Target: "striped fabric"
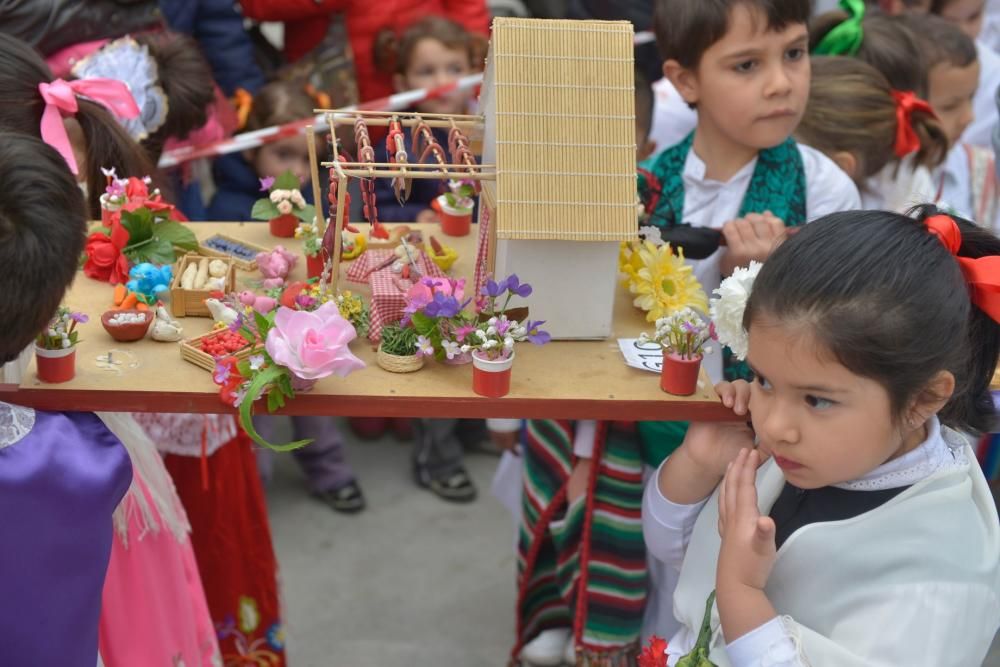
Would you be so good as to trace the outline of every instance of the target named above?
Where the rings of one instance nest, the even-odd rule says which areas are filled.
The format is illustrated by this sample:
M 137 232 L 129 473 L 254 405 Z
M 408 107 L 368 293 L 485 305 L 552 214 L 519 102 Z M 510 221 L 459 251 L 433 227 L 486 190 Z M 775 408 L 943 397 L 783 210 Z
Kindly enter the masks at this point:
M 590 494 L 592 511 L 589 550 L 582 548 L 588 498 L 583 496 L 566 508 L 564 487 L 572 470 L 573 422 L 550 420 L 527 420 L 524 450 L 525 469 L 522 519 L 519 543 L 519 559 L 518 648 L 543 630 L 558 627 L 573 627 L 576 613 L 585 614 L 576 641 L 579 665 L 634 665 L 646 597 L 647 575 L 641 523 L 642 463 L 637 436 L 612 427 L 602 447 L 595 447 L 595 457 L 600 451 L 599 466 Z M 585 601 L 577 597 L 582 553 L 588 555 Z M 533 568 L 528 567 L 533 546 L 537 553 Z

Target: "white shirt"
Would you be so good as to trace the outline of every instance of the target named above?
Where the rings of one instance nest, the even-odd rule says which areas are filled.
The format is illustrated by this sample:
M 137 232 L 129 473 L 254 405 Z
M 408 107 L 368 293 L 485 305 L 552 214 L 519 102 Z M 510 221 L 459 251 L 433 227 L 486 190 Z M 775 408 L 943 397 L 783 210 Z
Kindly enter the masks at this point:
M 883 210 L 904 213 L 916 205 L 935 202 L 937 195 L 937 188 L 929 170 L 922 166 L 913 168 L 913 155 L 909 155 L 898 161 L 890 162 L 879 172 L 867 180 L 861 193 L 864 210 Z
M 982 478 L 970 448 L 956 433 L 944 431 L 934 417 L 928 424 L 928 438 L 917 448 L 858 479 L 836 486 L 856 490 L 872 490 L 913 486 L 891 502 L 898 505 L 906 495 L 921 496 L 923 484 L 933 479 L 955 478 L 953 483 L 967 495 L 972 488 L 975 504 L 986 505 L 978 495 L 989 496 L 985 483 L 968 485 L 967 478 Z M 725 646 L 719 646 L 720 639 L 713 640 L 713 645 L 723 655 L 711 654 L 716 663 L 742 667 L 793 667 L 853 664 L 839 661 L 857 657 L 847 648 L 837 646 L 833 637 L 820 638 L 788 616 L 778 616 Z M 676 568 L 682 568 L 682 581 L 688 571 L 689 546 L 693 548 L 692 536 L 701 513 L 711 503 L 717 503 L 717 494 L 694 505 L 678 505 L 667 500 L 658 489 L 658 473 L 648 483 L 643 502 L 643 527 L 647 548 L 651 554 Z M 970 613 L 984 612 L 978 622 L 986 631 L 970 628 L 967 638 L 957 634 L 942 639 L 940 631 L 927 636 L 927 661 L 919 664 L 974 664 L 960 658 L 985 651 L 996 629 L 997 609 L 996 590 L 987 601 L 971 592 L 969 598 L 961 591 L 954 594 L 971 608 Z M 981 507 L 989 547 L 984 554 L 971 550 L 969 561 L 984 569 L 986 580 L 995 582 L 997 574 L 996 536 L 995 510 L 991 498 L 986 506 Z M 758 490 L 762 506 L 769 508 L 767 496 L 773 501 L 785 480 L 773 463 L 767 462 L 758 473 Z M 668 665 L 672 666 L 694 646 L 700 628 L 687 623 L 668 643 Z M 817 529 L 803 528 L 800 532 L 816 536 L 821 526 L 851 526 L 850 530 L 868 530 L 881 535 L 899 533 L 901 528 L 890 529 L 885 525 L 878 525 L 874 517 L 882 508 L 870 512 L 866 521 L 851 520 L 815 525 Z M 886 599 L 875 613 L 886 613 L 885 620 L 900 625 L 891 631 L 886 629 L 886 644 L 900 643 L 902 637 L 914 638 L 920 632 L 902 620 L 891 619 L 891 599 Z M 957 647 L 953 654 L 956 661 L 936 661 L 930 657 L 946 650 L 947 643 L 968 644 L 967 639 L 981 639 L 985 646 L 972 645 L 964 654 Z M 926 521 L 933 521 L 931 497 L 942 492 L 943 481 L 932 487 L 924 494 L 925 509 L 918 508 L 922 498 L 916 498 L 911 512 L 926 512 Z M 948 585 L 928 580 L 924 595 L 940 595 L 947 601 Z M 954 624 L 962 628 L 963 615 L 948 608 L 947 602 L 941 602 L 941 615 L 954 617 Z M 768 588 L 771 596 L 772 583 L 786 594 L 795 585 L 794 581 L 773 582 L 769 579 Z M 786 568 L 794 561 L 794 555 L 783 547 L 778 553 Z M 716 529 L 717 504 L 713 504 L 712 527 L 698 526 L 704 535 Z M 956 510 L 950 503 L 956 496 L 945 488 L 942 493 L 949 498 L 945 514 Z M 681 586 L 675 599 L 676 611 L 681 611 L 679 598 L 690 592 Z M 868 665 L 917 664 L 912 662 L 873 662 Z M 815 637 L 817 641 L 812 652 L 807 640 Z M 967 525 L 976 525 L 976 519 L 967 515 Z M 823 567 L 837 568 L 837 561 L 831 561 Z M 921 548 L 917 539 L 908 549 Z M 715 532 L 714 548 L 718 549 L 718 536 Z M 851 622 L 841 622 L 847 632 Z M 893 590 L 892 582 L 886 582 L 887 590 Z M 877 542 L 879 537 L 869 536 L 871 542 Z M 885 548 L 894 549 L 899 547 L 891 543 Z M 826 601 L 815 600 L 817 608 Z M 918 524 L 922 519 L 909 514 Z M 823 619 L 837 626 L 837 620 Z M 844 581 L 844 586 L 848 587 L 855 582 Z M 728 662 L 718 662 L 719 657 L 725 657 Z M 968 514 L 974 514 L 971 501 Z M 973 579 L 983 573 L 974 571 Z M 900 645 L 901 655 L 908 651 Z M 696 613 L 697 624 L 702 614 Z M 874 651 L 885 655 L 885 650 Z M 962 579 L 956 574 L 956 583 Z
M 685 192 L 683 221 L 697 227 L 719 228 L 737 217 L 758 160 L 753 159 L 726 182 L 705 179 L 706 166 L 693 149 L 688 153 L 683 172 Z M 861 200 L 855 184 L 836 164 L 816 149 L 800 144 L 798 148 L 803 162 L 806 186 L 806 219 L 810 221 L 834 212 L 861 208 Z M 720 263 L 724 250 L 720 249 L 706 259 L 688 261 L 709 298 L 721 282 Z M 714 383 L 722 380 L 722 353 L 716 348 L 712 353 L 705 356 L 703 364 Z
M 982 162 L 992 161 L 992 151 L 982 147 L 959 143 L 951 148 L 944 163 L 931 173 L 940 195 L 936 202 L 939 207 L 953 211 L 958 215 L 994 231 L 1000 229 L 997 217 L 995 174 L 989 173 L 984 169 L 984 173 L 973 174 L 970 166 L 971 154 L 978 153 Z M 977 186 L 973 187 L 973 179 L 981 180 Z
M 998 122 L 998 111 L 995 98 L 1000 82 L 1000 54 L 977 39 L 976 49 L 980 67 L 979 85 L 973 99 L 973 108 L 974 120 L 964 132 L 961 138 L 962 142 L 980 146 L 991 147 L 991 139 L 993 131 Z

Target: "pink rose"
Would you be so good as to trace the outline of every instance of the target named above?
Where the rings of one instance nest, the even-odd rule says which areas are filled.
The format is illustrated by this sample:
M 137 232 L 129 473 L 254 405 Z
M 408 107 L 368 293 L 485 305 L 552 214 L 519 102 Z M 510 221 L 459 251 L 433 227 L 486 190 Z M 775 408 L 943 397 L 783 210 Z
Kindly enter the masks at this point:
M 310 380 L 320 379 L 333 374 L 343 377 L 356 370 L 364 368 L 365 364 L 350 352 L 348 345 L 356 336 L 355 328 L 341 316 L 337 305 L 331 301 L 312 312 L 280 307 L 275 315 L 273 328 L 269 331 L 265 345 L 267 352 L 276 363 L 287 368 L 299 378 Z

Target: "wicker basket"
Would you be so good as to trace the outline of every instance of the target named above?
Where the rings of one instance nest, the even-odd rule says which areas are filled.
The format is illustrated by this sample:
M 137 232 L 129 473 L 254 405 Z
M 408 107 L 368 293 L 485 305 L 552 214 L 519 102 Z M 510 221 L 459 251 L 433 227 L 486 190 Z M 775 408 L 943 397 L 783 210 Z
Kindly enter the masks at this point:
M 395 355 L 384 352 L 381 346 L 378 348 L 376 361 L 381 368 L 387 371 L 397 373 L 407 373 L 414 372 L 421 369 L 424 364 L 424 357 L 417 355 L 403 356 Z
M 183 340 L 180 345 L 180 351 L 182 359 L 213 373 L 217 364 L 217 359 L 201 350 L 200 344 L 203 339 L 218 334 L 218 329 L 190 339 Z M 236 359 L 242 361 L 261 349 L 262 345 L 248 346 L 232 354 Z

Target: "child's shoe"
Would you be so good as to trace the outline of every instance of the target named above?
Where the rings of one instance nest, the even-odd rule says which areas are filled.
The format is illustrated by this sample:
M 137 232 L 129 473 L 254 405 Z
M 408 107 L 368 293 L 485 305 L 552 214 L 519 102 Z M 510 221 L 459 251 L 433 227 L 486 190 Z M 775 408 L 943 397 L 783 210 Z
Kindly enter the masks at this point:
M 567 651 L 567 644 L 572 650 L 573 646 L 572 631 L 568 628 L 556 628 L 543 631 L 523 647 L 521 653 L 522 660 L 533 667 L 557 667 L 563 664 Z

